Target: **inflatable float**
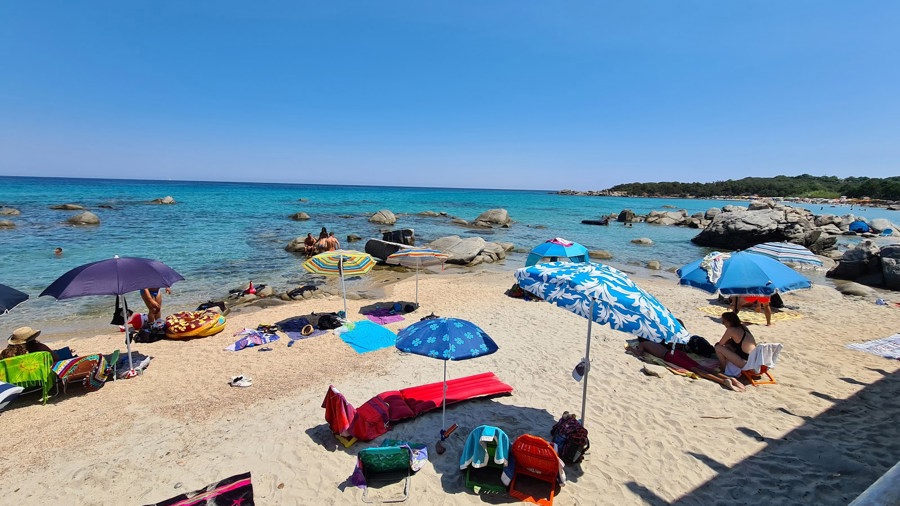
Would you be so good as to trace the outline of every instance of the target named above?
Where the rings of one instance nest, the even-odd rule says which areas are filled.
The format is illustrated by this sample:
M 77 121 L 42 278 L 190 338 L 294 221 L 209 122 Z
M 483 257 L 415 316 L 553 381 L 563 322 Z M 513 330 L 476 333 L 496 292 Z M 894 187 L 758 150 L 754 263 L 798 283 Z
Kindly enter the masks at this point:
M 181 312 L 167 316 L 165 322 L 165 333 L 167 338 L 172 339 L 179 339 L 195 337 L 206 337 L 214 335 L 220 332 L 224 329 L 226 322 L 225 317 L 214 311 L 205 311 Z

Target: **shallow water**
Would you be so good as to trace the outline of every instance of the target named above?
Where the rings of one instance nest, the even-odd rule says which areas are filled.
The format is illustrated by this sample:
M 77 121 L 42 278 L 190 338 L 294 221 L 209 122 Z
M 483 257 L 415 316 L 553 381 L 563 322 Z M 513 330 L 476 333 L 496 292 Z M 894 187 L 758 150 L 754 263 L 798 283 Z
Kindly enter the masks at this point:
M 698 230 L 640 224 L 600 226 L 583 225 L 579 222 L 630 209 L 639 214 L 670 208 L 698 212 L 728 204 L 746 205 L 746 202 L 676 199 L 560 196 L 548 191 L 487 190 L 278 184 L 0 177 L 0 204 L 18 208 L 23 214 L 9 218 L 17 224 L 16 229 L 0 231 L 0 282 L 29 293 L 32 298 L 1 318 L 0 325 L 8 329 L 23 324 L 43 325 L 50 333 L 89 328 L 107 332 L 114 302 L 111 297 L 91 297 L 61 301 L 37 295 L 55 279 L 73 267 L 118 255 L 154 258 L 165 262 L 185 277 L 166 298 L 165 311 L 188 310 L 209 299 L 219 299 L 251 280 L 283 291 L 314 281 L 300 266 L 303 257 L 283 250 L 290 240 L 325 227 L 343 241 L 348 234 L 380 238 L 382 230 L 413 228 L 419 245 L 447 235 L 479 235 L 490 241 L 514 243 L 520 252 L 514 253 L 501 265 L 489 267 L 511 270 L 523 265 L 526 252 L 539 243 L 558 236 L 584 244 L 588 249 L 604 249 L 614 253 L 613 265 L 643 265 L 650 260 L 659 260 L 665 269 L 675 269 L 709 252 L 689 242 Z M 469 221 L 491 208 L 506 208 L 515 222 L 509 229 L 472 230 L 449 223 L 452 215 Z M 50 210 L 49 205 L 77 202 L 101 217 L 99 227 L 72 227 L 63 222 L 73 211 Z M 380 227 L 367 221 L 379 209 L 389 209 L 399 217 L 395 227 Z M 900 213 L 876 208 L 861 210 L 852 211 L 867 218 L 884 217 L 897 221 Z M 808 206 L 816 213 L 847 214 L 849 207 Z M 367 279 L 348 281 L 348 292 L 368 287 Z M 175 198 L 176 205 L 153 205 L 149 201 L 169 195 Z M 650 247 L 631 244 L 631 239 L 648 236 L 656 243 Z M 302 211 L 312 218 L 302 222 L 289 220 L 289 215 Z M 427 210 L 445 213 L 449 216 L 427 217 L 417 214 Z M 144 308 L 136 293 L 131 295 L 131 308 Z M 343 247 L 363 250 L 366 239 Z M 52 252 L 58 245 L 65 253 L 57 258 Z

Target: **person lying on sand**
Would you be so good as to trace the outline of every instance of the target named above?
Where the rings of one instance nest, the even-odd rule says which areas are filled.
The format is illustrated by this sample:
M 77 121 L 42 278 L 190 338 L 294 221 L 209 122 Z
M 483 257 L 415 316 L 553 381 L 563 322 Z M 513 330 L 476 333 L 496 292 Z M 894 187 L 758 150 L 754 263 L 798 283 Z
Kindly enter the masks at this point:
M 640 338 L 637 346 L 629 347 L 629 352 L 638 357 L 642 357 L 644 353 L 648 353 L 675 365 L 690 371 L 700 377 L 717 383 L 730 390 L 743 392 L 745 389 L 744 385 L 736 378 L 732 378 L 714 370 L 710 370 L 703 367 L 692 359 L 684 352 L 680 350 L 672 350 L 661 344 L 644 339 Z

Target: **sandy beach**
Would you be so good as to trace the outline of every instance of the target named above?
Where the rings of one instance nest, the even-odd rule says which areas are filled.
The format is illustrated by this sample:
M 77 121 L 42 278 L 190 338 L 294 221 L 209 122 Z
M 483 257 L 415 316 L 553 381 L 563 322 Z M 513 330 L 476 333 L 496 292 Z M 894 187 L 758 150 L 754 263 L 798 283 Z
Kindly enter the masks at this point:
M 134 350 L 153 359 L 142 377 L 109 382 L 99 391 L 84 394 L 76 387 L 40 406 L 31 396 L 1 412 L 3 454 L 0 472 L 5 504 L 150 504 L 242 472 L 251 471 L 256 504 L 355 504 L 363 493 L 348 482 L 358 450 L 381 443 L 381 438 L 346 449 L 337 443 L 325 422 L 321 403 L 329 383 L 338 387 L 355 406 L 380 392 L 442 380 L 441 362 L 388 349 L 359 355 L 331 332 L 287 346 L 287 337 L 272 344 L 273 351 L 223 351 L 240 329 L 312 312 L 340 310 L 341 300 L 334 296 L 230 313 L 225 331 L 210 338 L 134 345 Z M 746 393 L 731 392 L 710 381 L 689 379 L 648 364 L 661 378 L 640 373 L 644 363 L 623 351 L 628 335 L 595 325 L 586 423 L 592 448 L 581 466 L 567 466 L 568 483 L 557 494 L 556 505 L 708 503 L 847 504 L 900 459 L 900 433 L 895 418 L 900 406 L 900 362 L 845 348 L 845 344 L 886 337 L 900 330 L 900 308 L 842 296 L 832 288 L 816 286 L 784 297 L 800 318 L 750 327 L 759 342 L 781 342 L 785 347 L 774 374 L 779 384 L 747 388 Z M 460 424 L 442 456 L 433 451 L 441 419 L 439 409 L 397 425 L 383 437 L 429 443 L 430 462 L 411 478 L 410 504 L 479 504 L 506 500 L 482 498 L 465 489 L 457 463 L 466 434 L 481 423 L 499 426 L 513 439 L 524 432 L 548 438 L 550 428 L 563 412 L 580 410 L 582 389 L 570 372 L 583 355 L 587 320 L 550 304 L 510 298 L 503 293 L 514 282 L 511 272 L 449 270 L 419 277 L 420 310 L 387 327 L 395 331 L 430 313 L 467 319 L 481 326 L 501 347 L 493 356 L 449 364 L 449 378 L 491 371 L 515 389 L 512 395 L 464 402 L 447 408 L 448 423 Z M 715 343 L 724 331 L 718 320 L 697 308 L 710 305 L 710 295 L 677 285 L 672 274 L 643 274 L 635 280 L 684 320 L 688 329 Z M 125 349 L 121 332 L 63 341 L 83 354 Z M 414 299 L 415 284 L 411 277 L 384 287 L 384 302 Z M 363 320 L 358 309 L 377 300 L 348 300 L 350 320 Z M 251 388 L 230 388 L 228 380 L 239 373 L 253 378 Z

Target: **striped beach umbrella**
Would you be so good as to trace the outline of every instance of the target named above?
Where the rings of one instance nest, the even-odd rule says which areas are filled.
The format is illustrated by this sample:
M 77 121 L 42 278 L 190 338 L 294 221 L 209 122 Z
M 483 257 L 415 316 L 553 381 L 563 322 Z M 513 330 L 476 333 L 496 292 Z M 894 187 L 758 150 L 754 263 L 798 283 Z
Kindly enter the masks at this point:
M 344 280 L 345 275 L 366 274 L 376 265 L 373 257 L 365 253 L 352 250 L 337 250 L 318 254 L 310 258 L 303 263 L 303 268 L 314 274 L 333 275 L 340 275 L 343 298 L 345 317 L 347 312 L 345 281 Z
M 418 271 L 420 267 L 443 264 L 450 256 L 435 249 L 421 248 L 408 248 L 400 250 L 389 256 L 386 260 L 387 263 L 412 267 L 416 267 L 415 303 L 418 308 Z
M 785 242 L 769 242 L 756 245 L 749 248 L 745 251 L 765 255 L 775 259 L 783 263 L 802 263 L 823 266 L 823 262 L 811 251 L 805 247 L 797 244 Z

